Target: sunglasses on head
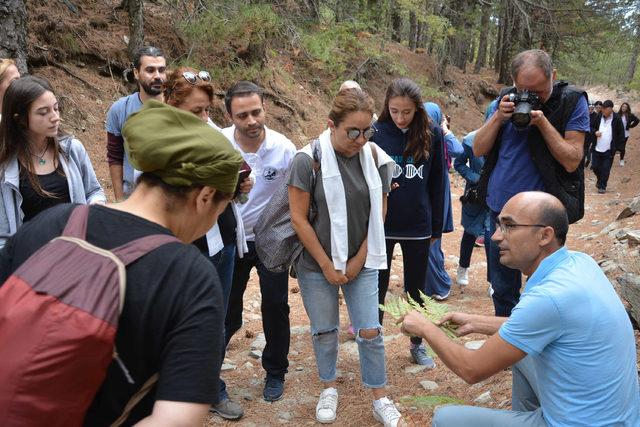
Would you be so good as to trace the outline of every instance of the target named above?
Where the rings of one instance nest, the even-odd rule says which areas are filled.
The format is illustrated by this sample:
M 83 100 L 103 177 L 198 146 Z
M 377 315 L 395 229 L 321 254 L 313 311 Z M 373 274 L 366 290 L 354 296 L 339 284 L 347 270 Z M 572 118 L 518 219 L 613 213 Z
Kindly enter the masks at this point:
M 368 140 L 375 134 L 376 130 L 373 127 L 369 127 L 363 130 L 355 128 L 353 128 L 347 129 L 346 134 L 347 134 L 347 138 L 351 140 L 355 140 L 362 135 L 363 135 L 366 140 Z
M 187 72 L 182 73 L 182 77 L 190 84 L 192 85 L 196 85 L 197 84 L 197 80 L 199 79 L 205 82 L 209 82 L 211 81 L 211 77 L 208 71 L 200 71 L 196 73 L 189 71 L 185 71 Z

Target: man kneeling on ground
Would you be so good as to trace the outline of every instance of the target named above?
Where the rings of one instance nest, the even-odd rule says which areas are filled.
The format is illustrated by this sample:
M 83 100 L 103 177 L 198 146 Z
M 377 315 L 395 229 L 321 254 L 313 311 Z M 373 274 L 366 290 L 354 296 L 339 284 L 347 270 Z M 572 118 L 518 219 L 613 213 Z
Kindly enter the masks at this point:
M 529 277 L 522 297 L 509 318 L 455 313 L 450 313 L 440 321 L 458 325 L 457 334 L 483 333 L 491 336 L 479 350 L 473 351 L 453 342 L 434 324 L 415 311 L 408 313 L 403 320 L 403 332 L 423 337 L 447 366 L 468 383 L 477 383 L 511 366 L 513 377 L 511 411 L 468 406 L 445 406 L 434 413 L 433 426 L 526 426 L 636 426 L 640 420 L 640 403 L 634 334 L 627 314 L 613 287 L 594 260 L 586 254 L 567 250 L 564 246 L 568 228 L 566 211 L 560 201 L 545 192 L 524 192 L 512 197 L 500 212 L 493 239 L 500 248 L 500 263 L 518 270 Z
M 202 426 L 211 401 L 217 396 L 224 336 L 224 314 L 221 287 L 217 274 L 195 246 L 187 245 L 211 228 L 232 197 L 242 159 L 223 136 L 192 114 L 155 101 L 148 101 L 143 108 L 128 119 L 123 132 L 131 165 L 143 172 L 134 191 L 125 202 L 103 206 L 90 206 L 85 240 L 98 247 L 110 250 L 142 237 L 160 234 L 176 236 L 180 241 L 163 245 L 129 265 L 126 270 L 126 293 L 115 341 L 120 359 L 127 369 L 129 380 L 115 361 L 111 363 L 105 378 L 86 415 L 84 424 L 88 426 L 109 426 L 126 411 L 127 402 L 154 374 L 159 373 L 157 384 L 123 421 L 125 425 L 176 426 Z M 57 206 L 39 215 L 19 230 L 8 242 L 0 256 L 0 283 L 4 282 L 19 266 L 41 247 L 61 234 L 75 205 L 66 204 Z

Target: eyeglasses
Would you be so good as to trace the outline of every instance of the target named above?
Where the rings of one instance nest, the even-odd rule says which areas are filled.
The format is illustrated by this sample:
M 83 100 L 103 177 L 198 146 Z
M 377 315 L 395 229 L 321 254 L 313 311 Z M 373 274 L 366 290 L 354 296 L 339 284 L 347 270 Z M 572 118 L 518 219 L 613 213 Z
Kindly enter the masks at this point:
M 518 227 L 538 227 L 542 228 L 547 227 L 547 225 L 539 224 L 530 224 L 508 223 L 503 223 L 499 221 L 496 221 L 495 226 L 496 224 L 496 229 L 500 229 L 500 230 L 502 234 L 507 234 L 512 230 Z
M 347 138 L 351 140 L 355 140 L 361 136 L 359 135 L 363 135 L 366 140 L 368 140 L 374 135 L 376 131 L 374 128 L 370 127 L 363 130 L 355 128 L 347 129 L 346 134 L 347 132 Z
M 211 80 L 211 75 L 206 71 L 200 71 L 197 73 L 187 71 L 183 73 L 182 72 L 182 76 L 189 84 L 194 85 L 198 84 L 197 83 L 198 78 L 199 79 L 205 82 L 210 82 Z

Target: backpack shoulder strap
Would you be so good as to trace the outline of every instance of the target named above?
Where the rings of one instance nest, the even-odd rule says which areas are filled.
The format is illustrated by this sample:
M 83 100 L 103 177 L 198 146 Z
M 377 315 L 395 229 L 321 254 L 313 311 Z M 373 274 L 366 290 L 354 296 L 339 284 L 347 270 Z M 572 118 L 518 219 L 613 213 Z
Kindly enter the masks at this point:
M 90 206 L 88 205 L 79 205 L 72 210 L 66 225 L 61 236 L 68 237 L 72 237 L 86 240 L 86 234 L 88 218 Z
M 127 403 L 120 417 L 111 424 L 111 427 L 118 427 L 124 423 L 129 416 L 134 407 L 145 397 L 158 380 L 159 376 L 158 372 L 149 378 L 142 386 L 130 399 Z
M 111 251 L 113 253 L 127 266 L 141 257 L 163 245 L 174 242 L 180 242 L 175 236 L 160 234 L 156 234 L 143 237 L 129 242 L 116 248 Z

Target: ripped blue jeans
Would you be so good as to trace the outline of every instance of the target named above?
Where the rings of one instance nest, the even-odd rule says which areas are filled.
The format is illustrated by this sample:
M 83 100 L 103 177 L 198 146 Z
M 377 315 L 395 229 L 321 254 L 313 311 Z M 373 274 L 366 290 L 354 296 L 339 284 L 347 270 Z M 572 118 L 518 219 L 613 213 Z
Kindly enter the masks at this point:
M 339 311 L 339 288 L 342 290 L 352 324 L 355 330 L 359 354 L 361 378 L 364 386 L 370 388 L 380 388 L 386 385 L 385 355 L 383 337 L 378 315 L 378 270 L 364 268 L 355 279 L 345 285 L 339 286 L 331 285 L 321 273 L 303 269 L 298 270 L 298 280 L 305 308 L 310 321 L 313 346 L 321 382 L 330 382 L 336 380 L 336 368 L 338 353 Z M 359 333 L 360 329 L 378 329 L 378 335 L 372 339 L 361 338 Z

